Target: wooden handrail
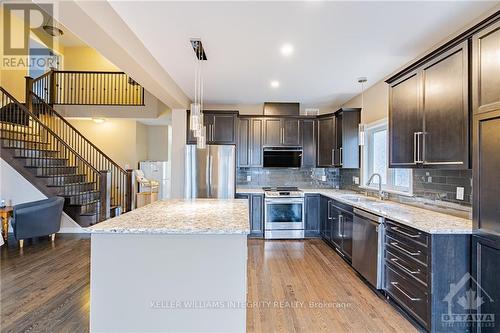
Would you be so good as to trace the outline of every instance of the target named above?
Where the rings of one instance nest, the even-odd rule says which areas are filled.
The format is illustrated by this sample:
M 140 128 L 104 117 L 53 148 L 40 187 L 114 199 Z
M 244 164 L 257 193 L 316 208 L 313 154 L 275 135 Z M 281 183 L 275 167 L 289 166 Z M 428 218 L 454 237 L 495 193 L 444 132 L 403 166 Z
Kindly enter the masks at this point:
M 113 165 L 119 170 L 124 173 L 126 173 L 126 171 L 116 163 L 107 155 L 89 140 L 63 117 L 52 107 L 48 104 L 40 97 L 35 94 L 36 93 L 31 92 L 32 95 L 37 98 L 37 103 L 42 103 L 45 107 L 49 108 L 51 112 L 55 115 L 63 122 L 68 126 L 70 127 L 72 131 L 73 131 L 83 138 L 91 147 L 97 151 Z

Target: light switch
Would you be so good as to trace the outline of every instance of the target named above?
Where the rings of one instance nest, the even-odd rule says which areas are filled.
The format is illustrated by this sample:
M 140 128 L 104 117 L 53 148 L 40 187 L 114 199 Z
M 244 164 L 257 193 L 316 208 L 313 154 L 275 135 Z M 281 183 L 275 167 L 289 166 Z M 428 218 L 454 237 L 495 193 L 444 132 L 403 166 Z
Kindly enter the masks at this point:
M 353 176 L 353 183 L 359 185 L 359 177 L 355 176 Z
M 252 179 L 250 175 L 247 175 L 246 178 L 247 182 L 250 182 Z
M 464 187 L 457 187 L 456 190 L 456 199 L 459 200 L 464 200 Z

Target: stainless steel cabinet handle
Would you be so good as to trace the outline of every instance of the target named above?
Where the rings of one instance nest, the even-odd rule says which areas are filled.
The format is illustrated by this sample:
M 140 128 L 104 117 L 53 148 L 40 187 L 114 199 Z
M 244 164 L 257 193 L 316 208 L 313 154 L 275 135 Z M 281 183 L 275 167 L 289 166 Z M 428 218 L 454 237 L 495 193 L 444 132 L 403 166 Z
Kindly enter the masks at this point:
M 338 234 L 340 237 L 344 237 L 343 230 L 343 229 L 341 230 L 342 227 L 344 222 L 344 218 L 342 214 L 338 215 L 339 222 L 338 225 Z
M 422 154 L 421 151 L 420 138 L 421 134 L 423 138 L 423 136 L 424 132 L 414 132 L 414 164 L 420 163 L 424 163 L 423 158 L 421 158 Z
M 414 152 L 414 164 L 418 163 L 417 162 L 417 158 L 418 160 L 417 156 L 418 152 L 417 154 L 417 136 L 418 136 L 417 132 L 414 132 L 414 137 L 413 135 L 414 142 L 413 146 Z
M 329 200 L 327 204 L 328 204 L 327 211 L 327 215 L 328 219 L 331 219 L 331 201 Z
M 332 149 L 332 153 L 331 164 L 334 165 L 335 165 L 335 149 Z
M 391 227 L 391 229 L 404 235 L 412 238 L 416 238 L 420 237 L 421 233 L 419 232 L 415 235 L 416 234 L 411 234 L 403 231 L 398 227 Z
M 414 252 L 410 252 L 410 251 L 402 247 L 396 242 L 391 242 L 390 244 L 394 247 L 400 250 L 409 255 L 414 256 L 421 254 L 421 251 Z
M 392 285 L 405 296 L 412 301 L 418 301 L 422 300 L 420 298 L 416 298 L 411 296 L 406 292 L 397 285 L 399 285 L 398 282 L 391 282 L 391 286 Z
M 343 149 L 341 146 L 340 151 L 339 155 L 340 153 L 340 164 L 342 167 L 343 163 Z
M 214 141 L 214 124 L 212 124 L 211 127 L 211 140 Z
M 400 264 L 397 258 L 391 258 L 390 260 L 398 267 L 402 269 L 408 273 L 412 274 L 416 274 L 420 272 L 420 269 L 418 269 L 415 271 L 413 271 L 404 266 L 405 265 Z

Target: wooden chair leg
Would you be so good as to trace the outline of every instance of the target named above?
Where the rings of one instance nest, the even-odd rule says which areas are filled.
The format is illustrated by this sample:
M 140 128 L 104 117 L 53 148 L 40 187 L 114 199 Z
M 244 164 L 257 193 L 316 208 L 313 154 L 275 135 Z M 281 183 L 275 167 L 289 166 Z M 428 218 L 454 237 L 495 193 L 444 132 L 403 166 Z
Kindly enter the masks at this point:
M 24 245 L 24 240 L 22 239 L 18 241 L 19 248 L 22 249 Z

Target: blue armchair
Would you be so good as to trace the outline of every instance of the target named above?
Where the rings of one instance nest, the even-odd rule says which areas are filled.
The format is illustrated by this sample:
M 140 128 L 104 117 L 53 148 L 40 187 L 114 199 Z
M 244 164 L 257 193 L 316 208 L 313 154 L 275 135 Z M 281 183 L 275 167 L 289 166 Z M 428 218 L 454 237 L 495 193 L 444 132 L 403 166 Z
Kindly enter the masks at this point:
M 50 235 L 53 241 L 56 233 L 60 230 L 62 212 L 64 203 L 64 198 L 60 197 L 54 197 L 48 199 L 27 203 L 21 204 L 14 206 L 13 214 L 13 218 L 11 222 L 15 239 L 19 241 L 19 245 L 22 249 L 24 243 L 24 239 Z

